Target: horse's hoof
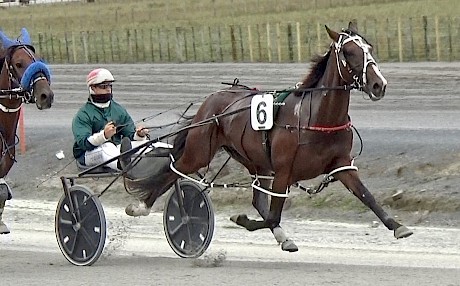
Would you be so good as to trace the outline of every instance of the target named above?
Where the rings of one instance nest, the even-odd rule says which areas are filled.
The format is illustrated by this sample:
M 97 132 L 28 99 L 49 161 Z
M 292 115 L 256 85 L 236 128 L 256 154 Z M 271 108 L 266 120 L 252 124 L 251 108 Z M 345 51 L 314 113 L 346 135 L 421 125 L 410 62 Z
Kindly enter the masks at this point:
M 295 243 L 291 240 L 285 240 L 281 245 L 281 247 L 283 251 L 294 252 L 298 251 L 298 248 Z
M 150 210 L 152 209 L 146 207 L 145 203 L 140 203 L 137 205 L 133 204 L 129 204 L 125 209 L 125 213 L 130 216 L 136 217 L 141 216 L 147 216 L 150 214 Z
M 230 217 L 230 220 L 235 223 L 237 223 L 237 222 L 239 215 L 234 215 Z
M 414 233 L 406 227 L 402 225 L 395 230 L 394 231 L 394 235 L 396 239 L 404 238 L 408 237 Z
M 240 215 L 234 215 L 230 217 L 230 220 L 238 225 L 243 226 L 244 228 L 245 221 L 246 223 L 249 219 L 246 214 L 242 214 Z
M 0 222 L 0 234 L 9 234 L 10 232 L 10 231 L 6 225 L 1 221 Z

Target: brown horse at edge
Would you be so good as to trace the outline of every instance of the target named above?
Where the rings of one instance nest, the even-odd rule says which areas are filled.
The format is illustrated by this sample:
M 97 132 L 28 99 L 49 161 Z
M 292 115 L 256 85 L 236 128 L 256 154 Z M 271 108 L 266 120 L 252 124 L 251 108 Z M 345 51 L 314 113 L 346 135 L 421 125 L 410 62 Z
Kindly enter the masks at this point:
M 35 102 L 37 108 L 41 110 L 50 108 L 54 99 L 54 94 L 50 87 L 50 72 L 47 66 L 36 55 L 27 30 L 24 27 L 21 31 L 21 36 L 16 40 L 9 39 L 4 33 L 0 31 L 0 38 L 1 42 L 0 51 L 0 61 L 2 65 L 0 76 L 0 87 L 1 91 L 0 98 L 0 207 L 0 234 L 6 234 L 10 232 L 8 228 L 2 221 L 2 215 L 5 205 L 5 201 L 11 199 L 12 195 L 11 190 L 4 178 L 9 172 L 15 161 L 15 148 L 19 140 L 16 134 L 20 113 L 21 106 L 25 103 L 31 103 Z

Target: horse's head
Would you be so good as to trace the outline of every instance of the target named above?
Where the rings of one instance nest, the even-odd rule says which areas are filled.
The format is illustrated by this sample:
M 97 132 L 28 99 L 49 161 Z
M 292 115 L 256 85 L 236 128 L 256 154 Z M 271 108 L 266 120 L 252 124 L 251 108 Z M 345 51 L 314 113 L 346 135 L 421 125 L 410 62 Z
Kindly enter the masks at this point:
M 35 102 L 38 109 L 47 109 L 51 107 L 54 99 L 54 94 L 50 87 L 50 71 L 47 65 L 40 60 L 36 55 L 27 30 L 24 27 L 21 31 L 21 39 L 14 40 L 10 40 L 4 33 L 0 31 L 0 39 L 5 50 L 4 55 L 4 65 L 2 69 L 2 78 L 0 79 L 1 89 L 7 89 L 22 88 L 25 94 L 24 99 L 27 102 Z
M 372 47 L 362 36 L 358 34 L 357 26 L 356 22 L 350 22 L 348 29 L 344 30 L 340 33 L 330 30 L 326 25 L 326 29 L 330 37 L 334 41 L 333 46 L 335 53 L 339 73 L 343 80 L 348 83 L 353 85 L 357 88 L 362 90 L 369 95 L 370 99 L 375 101 L 384 97 L 387 81 L 380 71 L 377 63 L 372 55 Z

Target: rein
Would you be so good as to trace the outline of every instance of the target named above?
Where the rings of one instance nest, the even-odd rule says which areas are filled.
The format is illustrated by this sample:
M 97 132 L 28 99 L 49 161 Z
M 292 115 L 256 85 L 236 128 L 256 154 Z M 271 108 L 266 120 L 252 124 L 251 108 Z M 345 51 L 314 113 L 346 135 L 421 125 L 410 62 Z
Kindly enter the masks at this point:
M 12 161 L 17 162 L 15 158 L 15 154 L 10 150 L 19 144 L 19 137 L 15 133 L 14 142 L 12 145 L 8 145 L 7 141 L 4 136 L 0 129 L 0 131 L 1 149 L 2 151 L 0 155 L 0 164 L 2 163 L 7 153 L 10 158 Z
M 11 108 L 4 105 L 0 103 L 0 110 L 5 113 L 14 113 L 19 111 L 21 107 L 24 102 L 28 103 L 29 93 L 22 88 L 20 86 L 19 88 L 15 88 L 10 90 L 0 90 L 0 99 L 19 100 L 21 100 L 21 104 L 17 107 L 15 108 Z

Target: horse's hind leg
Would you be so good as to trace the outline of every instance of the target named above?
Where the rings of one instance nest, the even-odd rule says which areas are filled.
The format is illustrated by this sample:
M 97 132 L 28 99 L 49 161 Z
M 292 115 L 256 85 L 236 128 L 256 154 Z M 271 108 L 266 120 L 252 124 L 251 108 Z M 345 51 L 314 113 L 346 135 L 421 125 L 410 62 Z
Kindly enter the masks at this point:
M 262 222 L 254 220 L 249 219 L 246 214 L 242 214 L 233 216 L 230 219 L 237 224 L 244 227 L 248 230 L 252 231 L 257 229 L 267 227 L 266 224 L 268 222 L 270 214 L 268 199 L 268 195 L 258 190 L 253 189 L 253 197 L 252 204 L 258 212 L 264 221 Z M 279 226 L 280 220 L 278 218 L 277 223 L 268 225 L 276 225 L 274 226 L 268 226 L 272 232 L 276 240 L 281 246 L 282 250 L 292 252 L 298 251 L 298 247 L 296 245 L 292 240 L 288 238 L 283 229 Z M 271 179 L 259 179 L 260 187 L 267 190 L 271 190 Z M 282 200 L 280 203 L 282 209 L 284 202 L 285 198 L 272 197 L 271 201 L 276 200 Z M 266 226 L 261 227 L 261 223 Z M 278 216 L 281 217 L 281 212 Z
M 387 214 L 383 209 L 375 200 L 373 196 L 363 184 L 359 178 L 357 171 L 344 171 L 334 174 L 334 177 L 339 180 L 357 197 L 368 207 L 372 210 L 388 229 L 394 231 L 394 236 L 398 239 L 407 237 L 413 234 L 413 232 L 403 225 L 395 221 L 395 219 Z

